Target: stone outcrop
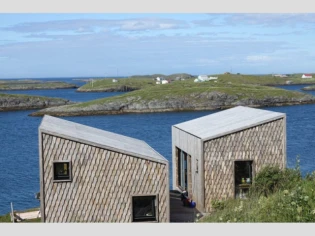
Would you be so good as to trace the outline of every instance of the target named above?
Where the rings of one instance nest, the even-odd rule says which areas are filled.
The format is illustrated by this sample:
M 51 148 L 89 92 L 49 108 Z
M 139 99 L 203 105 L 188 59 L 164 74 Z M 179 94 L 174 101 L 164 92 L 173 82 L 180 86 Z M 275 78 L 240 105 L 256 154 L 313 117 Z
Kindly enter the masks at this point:
M 3 95 L 3 93 L 0 97 L 0 111 L 5 111 L 24 110 L 37 109 L 41 109 L 49 107 L 65 105 L 74 103 L 70 101 L 69 100 L 56 98 L 44 97 L 35 96 L 13 95 Z
M 0 82 L 0 91 L 4 91 L 23 90 L 35 90 L 62 89 L 74 89 L 79 87 L 78 85 L 61 82 L 57 82 L 35 83 L 6 83 L 2 82 L 1 84 Z

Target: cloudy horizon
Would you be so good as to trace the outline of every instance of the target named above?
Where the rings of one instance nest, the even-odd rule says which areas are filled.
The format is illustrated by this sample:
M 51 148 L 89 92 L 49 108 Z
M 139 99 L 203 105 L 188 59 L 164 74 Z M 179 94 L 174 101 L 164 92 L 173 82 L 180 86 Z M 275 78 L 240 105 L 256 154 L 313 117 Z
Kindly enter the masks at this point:
M 137 13 L 119 14 L 114 13 L 106 14 L 60 14 L 45 13 L 35 14 L 26 13 L 12 14 L 6 13 L 0 15 L 0 78 L 88 77 L 128 76 L 133 75 L 186 73 L 195 75 L 200 74 L 220 74 L 226 72 L 247 74 L 310 73 L 314 72 L 315 49 L 313 45 L 315 22 L 315 15 L 311 13 L 303 14 L 282 13 L 278 14 L 269 13 L 261 14 L 256 13 L 246 14 L 239 13 L 227 14 L 212 13 L 206 14 L 186 14 L 182 13 L 168 14 L 159 14 Z

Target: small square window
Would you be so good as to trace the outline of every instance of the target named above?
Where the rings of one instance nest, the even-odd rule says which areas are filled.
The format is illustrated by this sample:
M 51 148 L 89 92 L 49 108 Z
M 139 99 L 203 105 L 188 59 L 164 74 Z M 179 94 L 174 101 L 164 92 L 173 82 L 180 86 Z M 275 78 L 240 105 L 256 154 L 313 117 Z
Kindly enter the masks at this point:
M 54 180 L 59 181 L 70 181 L 71 179 L 70 166 L 70 162 L 54 162 L 53 165 Z
M 133 218 L 133 222 L 138 222 L 153 221 L 157 221 L 156 212 L 156 208 L 155 204 L 156 200 L 156 196 L 133 196 L 132 199 Z

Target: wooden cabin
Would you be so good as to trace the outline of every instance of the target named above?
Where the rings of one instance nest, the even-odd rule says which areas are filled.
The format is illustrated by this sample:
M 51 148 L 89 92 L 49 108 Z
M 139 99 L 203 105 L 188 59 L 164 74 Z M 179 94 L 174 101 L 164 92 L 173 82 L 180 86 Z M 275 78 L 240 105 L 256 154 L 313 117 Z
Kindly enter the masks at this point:
M 40 200 L 41 218 L 43 222 L 169 222 L 169 164 L 167 160 L 143 141 L 57 118 L 45 115 L 39 127 L 39 151 L 40 173 Z
M 255 175 L 260 169 L 266 165 L 276 165 L 282 168 L 286 168 L 286 114 L 248 107 L 238 106 L 233 108 L 218 112 L 199 118 L 178 124 L 172 126 L 172 155 L 173 189 L 182 191 L 187 190 L 190 196 L 196 203 L 197 209 L 206 213 L 211 212 L 211 204 L 213 200 L 219 200 L 231 198 L 245 198 L 249 188 Z

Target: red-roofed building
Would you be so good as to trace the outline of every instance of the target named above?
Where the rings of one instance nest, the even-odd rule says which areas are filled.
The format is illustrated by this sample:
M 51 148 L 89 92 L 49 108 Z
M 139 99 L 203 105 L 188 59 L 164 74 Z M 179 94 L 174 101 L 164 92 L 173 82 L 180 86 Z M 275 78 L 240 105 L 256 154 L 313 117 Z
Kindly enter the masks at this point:
M 301 78 L 312 78 L 312 74 L 303 74 Z

